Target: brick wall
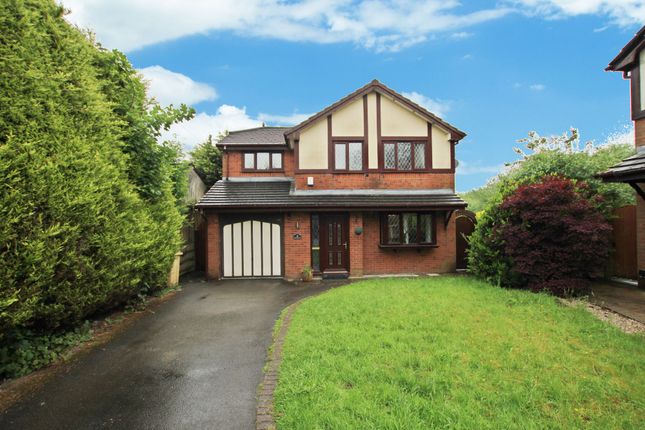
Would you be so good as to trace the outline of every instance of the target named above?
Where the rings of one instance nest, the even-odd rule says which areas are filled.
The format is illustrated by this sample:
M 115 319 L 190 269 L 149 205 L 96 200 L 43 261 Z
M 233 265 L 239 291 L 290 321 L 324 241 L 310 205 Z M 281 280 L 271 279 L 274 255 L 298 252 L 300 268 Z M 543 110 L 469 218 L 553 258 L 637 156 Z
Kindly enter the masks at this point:
M 309 173 L 295 174 L 296 189 L 377 189 L 381 188 L 388 189 L 426 189 L 431 188 L 450 189 L 454 189 L 454 173 L 380 173 L 371 172 L 367 173 L 354 173 L 350 174 L 334 173 Z M 314 177 L 314 187 L 307 186 L 307 177 Z
M 451 217 L 448 227 L 444 228 L 444 215 L 438 215 L 436 220 L 437 248 L 419 249 L 385 249 L 379 248 L 380 234 L 380 222 L 378 213 L 365 213 L 363 219 L 364 232 L 363 245 L 363 266 L 364 274 L 403 273 L 416 273 L 421 274 L 454 272 L 456 265 L 455 216 Z
M 358 235 L 356 233 L 356 228 L 364 228 L 363 215 L 361 212 L 353 212 L 349 214 L 348 232 L 349 242 L 350 274 L 353 276 L 362 276 L 364 273 L 364 243 L 365 233 Z
M 636 120 L 635 123 L 635 139 L 636 145 L 637 147 L 645 145 L 645 118 L 641 118 L 643 119 Z
M 266 172 L 258 171 L 246 172 L 242 171 L 243 165 L 243 151 L 231 151 L 229 150 L 223 153 L 222 166 L 223 171 L 222 175 L 225 179 L 226 177 L 255 176 L 280 176 L 278 177 L 287 176 L 292 177 L 294 173 L 294 159 L 292 150 L 283 152 L 283 163 L 284 171 L 280 172 Z
M 291 280 L 300 279 L 303 267 L 311 265 L 311 242 L 310 213 L 294 212 L 284 216 L 284 244 L 285 278 Z M 294 239 L 294 234 L 299 234 L 301 238 L 298 240 Z
M 218 279 L 221 275 L 220 271 L 221 267 L 220 260 L 220 243 L 221 241 L 220 234 L 219 215 L 215 213 L 207 213 L 206 216 L 206 235 L 207 239 L 206 244 L 206 277 L 209 279 Z

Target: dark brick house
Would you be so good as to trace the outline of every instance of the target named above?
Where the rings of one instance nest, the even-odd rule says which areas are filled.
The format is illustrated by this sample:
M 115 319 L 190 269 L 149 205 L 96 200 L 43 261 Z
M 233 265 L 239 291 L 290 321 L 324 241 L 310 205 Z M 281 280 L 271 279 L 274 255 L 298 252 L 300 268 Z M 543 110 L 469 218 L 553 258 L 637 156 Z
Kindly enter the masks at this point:
M 304 267 L 312 267 L 315 273 L 327 277 L 358 276 L 377 274 L 412 273 L 422 274 L 454 271 L 456 260 L 454 211 L 465 207 L 466 203 L 455 194 L 455 146 L 466 134 L 377 81 L 373 81 L 294 127 L 265 127 L 231 132 L 217 144 L 223 152 L 223 179 L 215 184 L 197 205 L 207 219 L 207 274 L 209 278 L 246 277 L 270 277 L 299 278 Z
M 635 142 L 637 153 L 600 175 L 606 182 L 620 182 L 627 183 L 634 188 L 637 194 L 637 213 L 636 217 L 637 247 L 637 257 L 639 272 L 639 286 L 645 289 L 645 26 L 638 31 L 638 33 L 623 48 L 620 52 L 610 63 L 606 69 L 608 71 L 619 71 L 623 73 L 623 77 L 630 80 L 631 94 L 631 117 L 634 122 L 635 130 Z

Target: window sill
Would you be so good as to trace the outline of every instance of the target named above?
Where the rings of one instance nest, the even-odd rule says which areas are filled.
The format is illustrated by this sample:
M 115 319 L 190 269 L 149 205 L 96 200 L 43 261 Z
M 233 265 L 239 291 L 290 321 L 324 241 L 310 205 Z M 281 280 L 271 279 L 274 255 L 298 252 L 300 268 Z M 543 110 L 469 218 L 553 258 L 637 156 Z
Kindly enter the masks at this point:
M 285 173 L 284 169 L 242 169 L 241 172 L 244 173 Z
M 436 244 L 383 244 L 379 243 L 379 248 L 386 249 L 418 249 L 435 248 L 440 247 Z

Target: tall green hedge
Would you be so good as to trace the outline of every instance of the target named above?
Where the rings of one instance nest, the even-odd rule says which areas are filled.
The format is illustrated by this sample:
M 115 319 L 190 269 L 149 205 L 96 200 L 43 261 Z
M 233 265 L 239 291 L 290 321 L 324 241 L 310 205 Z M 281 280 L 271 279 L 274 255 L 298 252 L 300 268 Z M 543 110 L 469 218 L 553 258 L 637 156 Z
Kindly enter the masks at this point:
M 0 343 L 21 329 L 44 331 L 73 326 L 90 314 L 116 306 L 134 296 L 145 293 L 164 284 L 174 254 L 180 245 L 181 215 L 175 203 L 172 181 L 160 181 L 155 199 L 147 199 L 129 175 L 136 161 L 133 154 L 126 151 L 132 129 L 107 91 L 105 70 L 100 68 L 100 50 L 84 35 L 64 21 L 64 11 L 52 0 L 6 0 L 0 12 Z M 160 175 L 171 173 L 161 170 Z

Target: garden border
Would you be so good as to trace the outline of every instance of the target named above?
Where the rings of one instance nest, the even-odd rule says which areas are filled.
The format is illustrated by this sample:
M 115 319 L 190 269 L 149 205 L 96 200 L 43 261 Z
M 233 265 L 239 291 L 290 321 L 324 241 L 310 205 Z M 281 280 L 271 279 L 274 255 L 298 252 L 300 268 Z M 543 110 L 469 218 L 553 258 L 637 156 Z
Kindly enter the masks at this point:
M 295 311 L 305 299 L 301 299 L 284 309 L 281 314 L 282 318 L 280 327 L 269 350 L 265 367 L 263 378 L 258 388 L 258 400 L 256 410 L 256 430 L 276 430 L 276 425 L 274 415 L 274 392 L 278 381 L 280 365 L 281 365 L 284 340 Z

